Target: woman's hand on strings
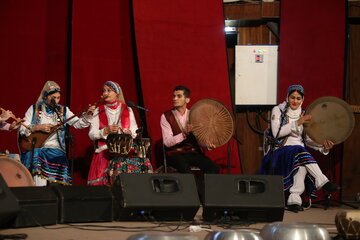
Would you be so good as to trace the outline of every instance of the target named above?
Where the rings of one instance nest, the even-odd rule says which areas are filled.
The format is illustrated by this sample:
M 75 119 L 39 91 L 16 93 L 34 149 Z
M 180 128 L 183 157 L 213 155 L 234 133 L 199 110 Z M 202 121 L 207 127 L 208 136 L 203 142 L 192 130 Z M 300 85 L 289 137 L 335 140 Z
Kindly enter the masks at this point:
M 33 132 L 36 131 L 40 131 L 48 133 L 50 132 L 53 126 L 52 124 L 41 124 L 36 126 L 35 126 L 31 128 L 32 133 Z

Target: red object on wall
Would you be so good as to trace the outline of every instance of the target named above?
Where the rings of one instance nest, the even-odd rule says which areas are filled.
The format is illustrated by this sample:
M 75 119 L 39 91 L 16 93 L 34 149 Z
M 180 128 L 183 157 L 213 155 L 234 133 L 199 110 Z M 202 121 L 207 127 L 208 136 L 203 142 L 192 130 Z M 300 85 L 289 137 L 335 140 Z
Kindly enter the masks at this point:
M 343 97 L 344 69 L 345 31 L 345 0 L 331 2 L 324 0 L 313 2 L 304 3 L 304 1 L 284 0 L 281 1 L 280 36 L 279 75 L 279 100 L 285 100 L 287 87 L 293 84 L 301 84 L 305 89 L 305 107 L 318 97 L 327 96 Z
M 129 1 L 109 0 L 104 1 L 94 0 L 78 0 L 73 2 L 73 13 L 72 38 L 71 105 L 74 112 L 81 110 L 89 104 L 93 103 L 99 99 L 102 93 L 102 85 L 107 81 L 113 81 L 119 83 L 122 89 L 126 101 L 130 101 L 137 102 L 136 86 L 132 45 L 130 16 Z M 75 174 L 82 174 L 75 177 L 75 184 L 84 184 L 87 177 L 88 170 L 93 152 L 93 144 L 88 135 L 88 129 L 72 131 L 74 136 L 74 166 Z
M 305 109 L 311 102 L 320 97 L 327 96 L 343 97 L 344 71 L 345 33 L 346 5 L 345 0 L 331 2 L 324 0 L 303 2 L 305 1 L 281 0 L 280 37 L 279 81 L 279 94 L 278 99 L 285 100 L 287 87 L 291 85 L 296 84 L 301 84 L 305 89 L 305 101 L 302 107 Z M 324 172 L 332 181 L 340 185 L 340 176 L 341 146 L 336 146 L 328 156 L 320 156 L 320 154 L 316 154 L 317 161 Z
M 136 38 L 138 58 L 143 95 L 145 106 L 151 110 L 147 115 L 148 131 L 153 140 L 153 157 L 161 151 L 161 138 L 160 117 L 162 113 L 172 107 L 173 88 L 178 85 L 187 86 L 191 91 L 191 105 L 203 98 L 213 98 L 221 101 L 231 108 L 231 102 L 228 72 L 222 1 L 209 1 L 205 0 L 193 1 L 167 1 L 133 0 L 135 34 Z M 228 153 L 226 145 L 207 153 L 221 168 L 223 172 L 227 172 Z M 236 144 L 231 144 L 231 173 L 240 173 L 240 163 Z M 161 161 L 162 155 L 158 154 L 156 161 Z
M 48 79 L 57 82 L 64 91 L 62 95 L 61 104 L 66 104 L 66 71 L 67 61 L 66 57 L 67 51 L 68 6 L 68 0 L 61 0 L 57 1 L 47 0 L 30 1 L 16 0 L 1 0 L 0 5 L 0 74 L 2 84 L 0 98 L 0 106 L 6 110 L 10 110 L 18 117 L 23 118 L 26 111 L 31 105 L 35 103 L 41 91 L 44 84 Z M 17 144 L 17 131 L 7 132 L 1 131 L 0 140 L 0 151 L 8 150 L 12 153 L 18 153 Z

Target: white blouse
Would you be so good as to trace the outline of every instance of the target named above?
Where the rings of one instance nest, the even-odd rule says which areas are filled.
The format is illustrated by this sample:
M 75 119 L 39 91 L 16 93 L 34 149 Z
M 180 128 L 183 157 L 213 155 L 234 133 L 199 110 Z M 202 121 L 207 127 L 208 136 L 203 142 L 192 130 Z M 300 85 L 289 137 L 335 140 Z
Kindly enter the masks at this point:
M 279 135 L 277 135 L 280 127 L 281 121 L 280 116 L 281 118 L 281 111 L 279 107 L 275 106 L 272 111 L 271 116 L 271 127 L 273 136 L 280 138 L 288 136 L 284 146 L 296 145 L 300 145 L 304 147 L 303 136 L 303 125 L 298 126 L 297 121 L 300 117 L 293 118 L 289 118 L 289 122 L 281 127 Z M 329 153 L 329 150 L 325 150 L 323 146 L 313 141 L 309 136 L 305 135 L 305 145 L 320 152 L 326 155 Z
M 40 115 L 40 123 L 37 125 L 43 124 L 47 124 L 58 125 L 59 123 L 57 119 L 58 119 L 56 113 L 48 114 L 45 109 L 45 105 L 42 105 L 42 107 Z M 66 123 L 74 127 L 77 129 L 82 129 L 88 127 L 90 124 L 90 119 L 86 119 L 84 114 L 84 117 L 79 118 L 75 117 Z M 53 134 L 48 137 L 43 146 L 45 148 L 57 148 L 63 150 L 60 145 L 58 139 L 58 137 L 55 130 Z M 31 122 L 33 118 L 34 110 L 33 105 L 31 105 L 25 113 L 24 122 L 25 125 L 32 126 Z M 22 125 L 19 129 L 19 133 L 22 135 L 29 136 L 31 133 L 31 131 L 23 126 Z M 66 119 L 68 119 L 74 115 L 74 113 L 70 111 L 70 110 L 67 106 L 66 109 Z
M 104 136 L 104 128 L 100 129 L 99 128 L 100 124 L 99 113 L 99 108 L 96 108 L 94 112 L 90 127 L 89 134 L 90 139 L 94 141 L 97 140 L 102 139 L 106 139 L 108 135 Z M 108 107 L 105 105 L 105 111 L 107 116 L 108 122 L 109 125 L 118 124 L 121 128 L 121 122 L 118 122 L 121 111 L 123 104 L 120 104 L 116 109 L 112 109 Z M 134 114 L 131 108 L 129 107 L 128 107 L 130 118 L 130 125 L 129 129 L 131 132 L 131 134 L 134 139 L 137 135 L 136 131 L 138 128 Z M 95 151 L 97 153 L 107 149 L 107 145 L 103 145 L 101 146 L 95 146 L 97 147 Z M 127 129 L 118 130 L 120 134 L 121 132 L 122 131 Z

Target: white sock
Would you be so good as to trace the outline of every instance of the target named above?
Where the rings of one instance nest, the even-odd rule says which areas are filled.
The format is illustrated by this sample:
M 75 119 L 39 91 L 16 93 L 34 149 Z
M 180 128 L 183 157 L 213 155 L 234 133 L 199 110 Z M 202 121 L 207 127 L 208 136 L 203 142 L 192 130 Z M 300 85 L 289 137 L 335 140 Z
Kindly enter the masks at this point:
M 35 186 L 46 186 L 47 184 L 47 180 L 42 178 L 38 175 L 36 175 L 32 178 L 34 179 Z

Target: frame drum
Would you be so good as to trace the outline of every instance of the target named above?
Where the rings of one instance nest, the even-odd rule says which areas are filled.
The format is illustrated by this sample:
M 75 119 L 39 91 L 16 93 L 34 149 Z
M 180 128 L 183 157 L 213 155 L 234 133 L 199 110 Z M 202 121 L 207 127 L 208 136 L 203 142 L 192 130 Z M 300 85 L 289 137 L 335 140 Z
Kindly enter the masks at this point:
M 304 130 L 309 137 L 313 140 L 319 144 L 323 144 L 325 140 L 329 140 L 335 143 L 333 144 L 338 144 L 346 140 L 350 135 L 354 127 L 355 123 L 355 119 L 351 108 L 346 102 L 339 98 L 330 96 L 328 96 L 319 98 L 312 102 L 305 112 L 306 115 L 311 115 L 312 117 L 310 124 L 304 124 Z
M 225 144 L 233 137 L 234 131 L 234 118 L 232 114 L 224 104 L 219 101 L 214 99 L 207 98 L 198 101 L 193 105 L 190 111 L 189 118 L 189 122 L 193 127 L 192 131 L 198 142 L 202 144 L 212 143 L 217 147 L 221 146 Z
M 15 159 L 7 157 L 0 157 L 0 172 L 9 187 L 25 187 L 34 186 L 34 183 L 31 175 L 27 168 L 19 161 Z

